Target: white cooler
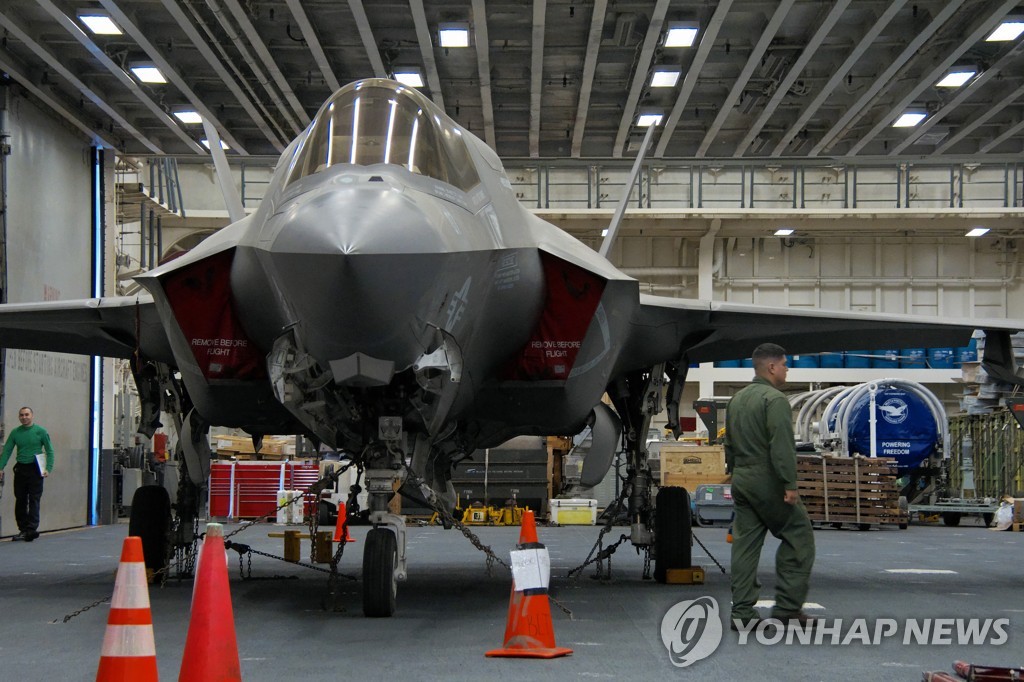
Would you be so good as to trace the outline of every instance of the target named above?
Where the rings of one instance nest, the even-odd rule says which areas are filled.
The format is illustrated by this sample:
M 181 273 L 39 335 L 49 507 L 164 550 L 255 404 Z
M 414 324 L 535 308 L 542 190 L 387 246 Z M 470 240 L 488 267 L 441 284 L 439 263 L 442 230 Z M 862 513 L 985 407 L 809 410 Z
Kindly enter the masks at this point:
M 549 508 L 550 512 L 550 523 L 560 525 L 595 525 L 597 517 L 597 499 L 551 499 Z

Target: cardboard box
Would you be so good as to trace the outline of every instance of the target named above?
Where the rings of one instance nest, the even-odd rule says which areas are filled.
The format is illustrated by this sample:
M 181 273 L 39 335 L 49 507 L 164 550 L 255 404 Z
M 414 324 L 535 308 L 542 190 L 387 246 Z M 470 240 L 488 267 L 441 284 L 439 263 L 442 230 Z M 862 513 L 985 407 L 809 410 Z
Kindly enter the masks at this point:
M 1013 519 L 1013 523 L 1024 523 L 1024 498 L 1016 498 L 1014 502 Z

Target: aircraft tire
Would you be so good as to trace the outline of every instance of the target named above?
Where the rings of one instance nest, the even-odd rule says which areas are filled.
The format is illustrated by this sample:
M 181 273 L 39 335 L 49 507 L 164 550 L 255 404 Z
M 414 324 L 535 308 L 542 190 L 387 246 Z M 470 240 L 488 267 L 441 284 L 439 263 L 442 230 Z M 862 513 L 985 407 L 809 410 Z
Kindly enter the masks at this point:
M 958 512 L 943 512 L 942 519 L 945 526 L 952 527 L 959 526 L 962 516 L 962 514 Z
M 692 559 L 692 539 L 690 498 L 688 492 L 682 487 L 664 487 L 659 490 L 656 500 L 655 566 L 654 575 L 657 582 L 665 583 L 668 569 L 690 568 Z
M 910 516 L 908 500 L 906 496 L 901 496 L 898 499 L 899 518 L 898 529 L 903 530 L 908 529 Z
M 386 528 L 374 528 L 368 532 L 364 546 L 363 561 L 363 614 L 368 617 L 391 617 L 396 609 L 397 579 L 395 571 L 397 562 L 397 540 L 394 533 Z
M 171 528 L 171 506 L 168 492 L 163 486 L 149 485 L 138 488 L 134 493 L 131 506 L 128 535 L 141 537 L 146 568 L 156 572 L 166 569 L 168 563 Z

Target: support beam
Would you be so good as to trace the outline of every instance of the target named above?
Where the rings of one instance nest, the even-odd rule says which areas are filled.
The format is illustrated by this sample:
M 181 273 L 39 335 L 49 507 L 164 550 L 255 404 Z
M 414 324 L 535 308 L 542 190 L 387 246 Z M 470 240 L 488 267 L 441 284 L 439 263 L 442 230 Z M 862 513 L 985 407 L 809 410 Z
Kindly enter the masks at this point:
M 324 78 L 325 82 L 332 93 L 338 90 L 340 86 L 330 65 L 315 30 L 299 0 L 285 0 L 288 7 L 296 21 L 307 45 Z
M 428 86 L 431 92 L 431 98 L 441 109 L 445 110 L 444 102 L 433 49 L 432 35 L 429 29 L 423 4 L 423 0 L 409 0 L 409 4 L 412 14 L 423 61 Z
M 853 67 L 867 51 L 881 33 L 891 22 L 908 0 L 892 0 L 886 9 L 861 39 L 842 64 L 832 75 L 808 106 L 803 110 L 798 118 L 783 136 L 772 152 L 772 156 L 781 156 L 794 138 L 804 127 L 810 119 L 824 103 Z
M 529 141 L 529 155 L 533 158 L 538 158 L 540 154 L 539 150 L 541 115 L 541 98 L 543 86 L 543 66 L 546 4 L 546 0 L 533 0 L 531 72 L 530 120 Z
M 991 141 L 981 146 L 978 152 L 983 154 L 989 152 L 1012 137 L 1024 130 L 1024 120 L 1013 125 Z
M 933 152 L 932 156 L 943 154 L 978 128 L 986 123 L 993 117 L 1011 104 L 1024 97 L 1024 84 L 1010 93 L 1000 101 L 994 103 L 983 112 L 960 129 Z
M 211 112 L 200 97 L 193 91 L 186 81 L 148 38 L 144 32 L 127 16 L 113 0 L 98 0 L 103 7 L 126 33 L 133 38 L 146 53 L 148 58 L 158 67 L 167 79 L 181 91 L 200 115 L 214 125 L 231 148 L 240 155 L 247 156 L 248 153 L 241 144 Z M 199 146 L 198 152 L 204 155 L 206 150 Z
M 595 0 L 592 14 L 579 96 L 577 112 L 574 124 L 571 151 L 571 156 L 575 158 L 580 157 L 594 77 L 601 41 L 601 35 L 607 10 L 607 0 Z
M 932 88 L 963 54 L 983 40 L 998 25 L 1005 15 L 1017 6 L 1019 0 L 1006 0 L 997 6 L 982 19 L 974 23 L 972 28 L 946 56 L 921 78 L 918 84 L 893 105 L 860 140 L 851 147 L 847 154 L 855 155 L 874 139 L 905 111 L 926 90 Z
M 799 57 L 787 74 L 778 85 L 775 92 L 764 108 L 761 114 L 741 141 L 734 150 L 733 157 L 742 157 L 753 141 L 773 115 L 790 89 L 849 5 L 851 0 L 837 0 L 831 9 L 801 52 Z
M 374 75 L 379 78 L 385 78 L 389 77 L 384 66 L 363 5 L 361 0 L 349 0 L 349 7 L 355 19 L 358 30 Z
M 670 3 L 669 0 L 658 0 L 652 12 L 646 36 L 632 74 L 632 82 L 625 106 L 623 110 L 619 128 L 612 151 L 612 157 L 622 157 L 629 134 L 632 129 L 638 103 L 646 81 L 654 55 L 655 50 L 660 40 L 665 17 Z
M 492 97 L 489 52 L 489 40 L 485 4 L 485 0 L 472 0 L 472 12 L 481 96 L 481 101 L 485 141 L 491 149 L 496 150 L 496 143 Z
M 677 100 L 668 118 L 664 124 L 664 128 L 654 153 L 655 158 L 663 156 L 684 110 L 695 87 L 701 71 L 709 56 L 731 6 L 734 0 L 720 0 L 717 5 L 710 21 L 704 30 L 696 53 L 683 81 Z
M 760 32 L 760 36 L 740 74 L 734 82 L 729 94 L 720 107 L 718 113 L 697 150 L 696 157 L 700 158 L 704 157 L 739 100 L 756 68 L 760 65 L 763 56 L 796 0 L 782 0 L 776 7 L 775 11 L 768 23 Z

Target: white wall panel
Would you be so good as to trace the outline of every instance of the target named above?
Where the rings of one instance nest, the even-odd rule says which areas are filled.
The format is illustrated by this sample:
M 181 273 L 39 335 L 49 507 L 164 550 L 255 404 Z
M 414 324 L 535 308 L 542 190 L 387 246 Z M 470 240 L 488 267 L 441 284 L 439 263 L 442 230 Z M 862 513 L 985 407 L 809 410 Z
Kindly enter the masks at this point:
M 90 295 L 91 211 L 91 163 L 90 145 L 25 100 L 14 97 L 7 123 L 11 133 L 12 154 L 8 159 L 9 176 L 8 267 L 8 301 L 13 302 L 84 298 Z M 89 387 L 86 357 L 9 349 L 6 355 L 4 424 L 8 432 L 19 424 L 16 413 L 23 404 L 33 406 L 37 422 L 49 431 L 56 453 L 54 473 L 45 483 L 40 526 L 42 530 L 83 525 L 87 519 Z M 9 490 L 0 504 L 5 534 L 13 530 L 13 494 Z

